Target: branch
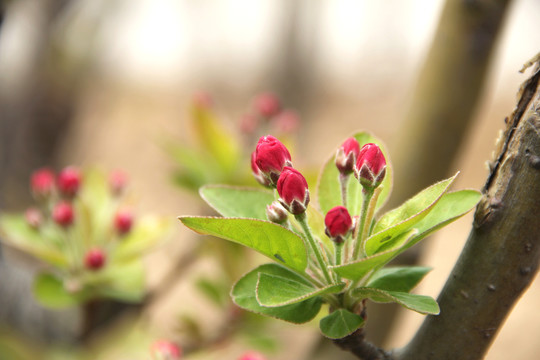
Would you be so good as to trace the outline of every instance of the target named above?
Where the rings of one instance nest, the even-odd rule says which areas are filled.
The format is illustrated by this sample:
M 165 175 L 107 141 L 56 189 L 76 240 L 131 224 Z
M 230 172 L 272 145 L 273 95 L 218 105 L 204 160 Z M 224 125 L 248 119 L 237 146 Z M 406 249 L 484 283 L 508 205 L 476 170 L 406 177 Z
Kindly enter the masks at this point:
M 438 299 L 441 310 L 441 315 L 427 317 L 416 335 L 400 356 L 399 360 L 428 359 L 444 360 L 449 359 L 471 360 L 483 358 L 499 329 L 515 303 L 530 284 L 537 272 L 540 259 L 540 224 L 538 217 L 540 208 L 540 64 L 532 77 L 523 84 L 518 104 L 510 119 L 506 119 L 507 128 L 499 144 L 498 155 L 491 165 L 492 170 L 483 189 L 484 196 L 477 208 L 473 228 L 463 251 Z

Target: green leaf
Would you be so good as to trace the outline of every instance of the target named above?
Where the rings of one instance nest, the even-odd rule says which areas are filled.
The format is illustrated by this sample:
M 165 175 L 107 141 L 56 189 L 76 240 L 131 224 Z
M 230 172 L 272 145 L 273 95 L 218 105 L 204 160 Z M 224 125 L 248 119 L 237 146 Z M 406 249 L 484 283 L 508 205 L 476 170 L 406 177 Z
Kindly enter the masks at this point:
M 204 277 L 206 278 L 200 278 L 196 280 L 195 285 L 199 291 L 203 294 L 216 305 L 220 307 L 224 307 L 228 302 L 228 293 L 227 289 L 228 285 L 226 286 L 223 281 L 219 281 Z
M 318 313 L 322 304 L 322 299 L 319 297 L 314 297 L 298 303 L 277 307 L 264 307 L 259 304 L 256 297 L 256 292 L 258 280 L 261 273 L 284 277 L 286 278 L 291 277 L 298 276 L 283 266 L 276 264 L 266 264 L 258 267 L 242 277 L 234 286 L 231 293 L 234 302 L 240 307 L 246 310 L 256 313 L 298 324 L 307 322 L 314 318 Z
M 461 190 L 443 195 L 443 196 L 427 216 L 415 225 L 415 228 L 420 232 L 411 241 L 407 243 L 403 250 L 403 251 L 411 247 L 430 234 L 456 220 L 464 215 L 475 207 L 482 196 L 482 194 L 475 190 Z
M 251 219 L 223 218 L 209 217 L 189 217 L 179 217 L 179 220 L 186 226 L 200 234 L 211 235 L 244 245 L 257 251 L 275 261 L 277 261 L 298 272 L 303 272 L 307 266 L 307 252 L 302 238 L 293 232 L 279 225 L 266 221 Z
M 59 309 L 78 305 L 85 301 L 88 298 L 86 293 L 84 292 L 71 293 L 66 290 L 62 281 L 52 274 L 44 273 L 39 275 L 34 279 L 33 292 L 35 297 L 41 304 L 50 308 Z
M 335 149 L 334 151 L 323 167 L 318 179 L 317 192 L 319 207 L 322 213 L 325 214 L 332 208 L 342 204 L 341 197 L 341 188 L 339 180 L 339 173 L 335 165 Z M 377 209 L 383 206 L 391 190 L 393 173 L 388 153 L 381 141 L 366 132 L 360 132 L 353 135 L 358 141 L 361 147 L 367 143 L 375 143 L 379 145 L 386 159 L 387 165 L 385 177 L 381 185 L 382 190 L 377 202 Z M 360 214 L 362 203 L 362 188 L 359 182 L 351 174 L 348 185 L 348 192 L 347 207 L 352 216 Z
M 320 320 L 320 329 L 324 336 L 333 339 L 339 339 L 351 334 L 364 325 L 364 318 L 345 309 L 338 309 Z
M 23 215 L 4 214 L 0 216 L 0 231 L 2 235 L 2 240 L 7 244 L 30 254 L 41 260 L 60 268 L 66 268 L 68 264 L 67 259 L 54 243 L 46 236 L 30 226 L 26 221 Z
M 367 239 L 365 246 L 365 251 L 367 255 L 372 255 L 382 250 L 384 245 L 386 249 L 394 245 L 385 245 L 385 243 L 393 243 L 396 236 L 411 228 L 429 213 L 454 181 L 458 173 L 452 177 L 435 184 L 423 190 L 412 198 L 399 207 L 386 213 L 376 223 L 373 230 L 374 235 Z
M 416 229 L 411 230 L 398 236 L 396 243 L 396 248 L 394 249 L 383 252 L 352 262 L 343 265 L 330 267 L 335 273 L 345 278 L 356 281 L 360 280 L 373 271 L 383 266 L 402 252 L 402 250 L 413 237 L 418 233 Z
M 362 299 L 368 298 L 373 301 L 383 303 L 395 302 L 411 310 L 424 314 L 438 315 L 440 311 L 438 304 L 434 299 L 428 296 L 412 294 L 404 292 L 394 291 L 386 291 L 378 289 L 365 287 L 354 289 L 353 295 Z
M 344 283 L 326 286 L 321 288 L 317 288 L 304 280 L 296 274 L 290 272 L 287 277 L 262 273 L 259 273 L 259 278 L 257 283 L 256 294 L 257 300 L 260 305 L 267 307 L 277 307 L 297 303 L 316 296 L 326 294 L 339 292 L 345 287 Z
M 388 291 L 410 292 L 423 278 L 431 269 L 427 267 L 411 266 L 407 267 L 393 267 L 383 268 L 374 273 L 367 285 L 367 287 L 375 288 Z
M 267 220 L 266 211 L 266 206 L 270 204 L 274 201 L 274 196 L 271 192 L 252 188 L 233 187 L 222 185 L 211 185 L 202 187 L 199 192 L 201 196 L 212 208 L 225 217 L 230 217 L 251 218 L 263 220 Z
M 86 289 L 97 297 L 106 297 L 115 299 L 130 303 L 137 303 L 143 300 L 145 293 L 145 272 L 142 260 L 119 264 L 111 264 L 105 268 L 100 272 L 96 273 L 92 285 Z

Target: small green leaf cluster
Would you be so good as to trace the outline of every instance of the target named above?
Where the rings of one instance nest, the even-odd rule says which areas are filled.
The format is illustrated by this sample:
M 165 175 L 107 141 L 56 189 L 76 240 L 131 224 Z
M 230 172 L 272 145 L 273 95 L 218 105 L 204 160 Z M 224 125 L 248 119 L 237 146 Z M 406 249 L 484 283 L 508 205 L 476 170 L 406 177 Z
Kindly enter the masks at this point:
M 38 199 L 39 208 L 31 208 L 40 216 L 34 221 L 28 220 L 28 213 L 0 214 L 0 230 L 4 244 L 18 249 L 33 256 L 47 265 L 44 272 L 37 275 L 34 282 L 34 294 L 40 303 L 51 308 L 61 308 L 79 305 L 94 299 L 110 298 L 126 302 L 140 302 L 145 294 L 144 269 L 141 256 L 152 248 L 170 229 L 170 221 L 154 216 L 141 216 L 128 223 L 118 223 L 118 214 L 126 211 L 125 199 L 115 186 L 101 170 L 91 169 L 82 173 L 80 190 L 74 196 L 60 201 L 61 195 L 55 192 Z M 57 202 L 62 201 L 69 205 L 72 212 L 72 222 L 62 225 L 55 221 L 53 213 Z M 98 263 L 88 257 L 91 252 L 99 254 Z
M 239 307 L 260 314 L 294 323 L 304 323 L 313 319 L 319 312 L 324 302 L 330 306 L 330 314 L 320 320 L 320 329 L 324 335 L 333 339 L 345 337 L 364 325 L 366 299 L 381 303 L 397 303 L 416 312 L 435 315 L 439 313 L 438 304 L 431 297 L 410 293 L 430 269 L 425 267 L 384 267 L 394 258 L 432 233 L 462 216 L 473 208 L 480 199 L 480 192 L 472 190 L 448 192 L 457 175 L 428 187 L 400 206 L 382 215 L 377 214 L 390 194 L 392 182 L 392 168 L 388 159 L 384 179 L 375 191 L 365 191 L 357 179 L 340 176 L 332 155 L 324 165 L 318 179 L 316 205 L 308 206 L 305 216 L 289 216 L 288 221 L 281 225 L 267 221 L 265 208 L 276 199 L 276 194 L 269 191 L 220 185 L 205 186 L 200 189 L 201 197 L 223 217 L 203 217 L 183 216 L 179 218 L 183 224 L 200 234 L 211 235 L 244 245 L 270 258 L 274 262 L 262 265 L 244 275 L 233 287 L 230 295 Z M 336 206 L 344 205 L 356 221 L 353 231 L 345 240 L 341 249 L 325 235 L 324 214 Z M 353 135 L 361 146 L 368 143 L 378 144 L 386 158 L 388 154 L 381 142 L 368 133 L 362 132 Z M 339 248 L 344 256 L 335 257 L 335 251 Z M 359 219 L 365 219 L 364 229 L 360 229 Z M 314 250 L 313 244 L 323 251 Z

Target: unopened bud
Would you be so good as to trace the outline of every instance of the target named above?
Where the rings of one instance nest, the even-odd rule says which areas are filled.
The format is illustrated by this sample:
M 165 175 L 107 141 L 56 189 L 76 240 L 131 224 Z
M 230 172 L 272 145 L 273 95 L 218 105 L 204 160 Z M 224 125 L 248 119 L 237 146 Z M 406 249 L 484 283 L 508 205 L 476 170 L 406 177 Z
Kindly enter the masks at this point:
M 127 183 L 128 179 L 127 175 L 123 172 L 119 170 L 115 170 L 109 174 L 109 184 L 111 191 L 113 195 L 120 195 L 123 191 Z
M 358 141 L 354 138 L 351 137 L 346 140 L 338 149 L 336 154 L 335 161 L 336 166 L 342 175 L 346 175 L 351 174 L 354 170 L 358 155 L 360 151 L 360 147 Z
M 297 215 L 305 212 L 310 199 L 307 181 L 301 173 L 291 167 L 285 167 L 282 172 L 277 183 L 277 190 L 280 196 L 279 202 L 292 214 Z
M 345 207 L 341 206 L 337 206 L 328 211 L 325 217 L 325 232 L 328 237 L 332 240 L 338 244 L 342 244 L 347 236 L 348 236 L 352 229 L 353 223 L 352 219 L 348 211 Z
M 386 173 L 386 160 L 381 150 L 378 145 L 372 143 L 368 143 L 361 148 L 355 168 L 355 176 L 360 182 L 364 188 L 373 189 L 380 185 L 384 178 Z
M 70 226 L 73 222 L 74 218 L 74 214 L 72 206 L 70 203 L 64 201 L 55 205 L 53 209 L 52 216 L 54 222 L 62 227 L 66 227 Z
M 32 208 L 28 208 L 25 212 L 25 218 L 27 222 L 31 227 L 35 229 L 39 228 L 42 223 L 43 219 L 41 211 L 37 208 L 31 207 Z
M 116 213 L 114 220 L 114 225 L 116 230 L 120 235 L 124 235 L 128 233 L 131 229 L 133 224 L 133 217 L 132 213 L 126 210 L 121 210 Z
M 266 187 L 270 187 L 271 186 L 270 179 L 264 175 L 257 165 L 256 162 L 256 151 L 254 151 L 251 156 L 251 165 L 252 173 L 255 178 L 257 182 Z
M 70 166 L 63 169 L 59 174 L 57 180 L 58 188 L 63 195 L 67 197 L 71 197 L 75 196 L 79 189 L 81 182 L 81 175 L 78 169 L 74 167 Z
M 241 360 L 266 360 L 266 358 L 261 354 L 257 352 L 253 351 L 250 351 L 245 353 L 238 359 Z
M 266 211 L 267 217 L 269 221 L 279 224 L 281 224 L 288 220 L 288 213 L 286 209 L 278 202 L 280 201 L 275 201 L 268 205 L 267 204 Z
M 277 128 L 280 132 L 288 134 L 293 133 L 298 129 L 300 124 L 300 120 L 298 115 L 295 111 L 291 110 L 285 110 L 278 114 L 274 120 Z
M 151 350 L 153 359 L 158 360 L 177 360 L 181 359 L 182 354 L 182 350 L 179 346 L 174 343 L 167 340 L 157 340 L 152 346 Z
M 99 270 L 100 269 L 104 266 L 106 261 L 106 256 L 102 249 L 96 248 L 92 249 L 91 249 L 86 253 L 84 261 L 85 262 L 85 266 L 88 270 L 95 271 Z
M 254 162 L 261 173 L 266 177 L 267 177 L 271 185 L 274 186 L 279 178 L 282 171 L 285 166 L 292 166 L 291 157 L 287 148 L 277 139 L 270 135 L 260 137 L 255 151 Z
M 40 199 L 46 198 L 50 196 L 54 190 L 55 186 L 55 176 L 53 171 L 47 168 L 42 168 L 35 171 L 31 176 L 30 182 L 31 184 L 31 189 L 34 195 L 35 196 Z
M 269 118 L 274 116 L 278 114 L 281 109 L 281 105 L 279 100 L 276 95 L 268 92 L 260 94 L 255 98 L 254 103 L 254 107 L 258 113 L 265 117 Z

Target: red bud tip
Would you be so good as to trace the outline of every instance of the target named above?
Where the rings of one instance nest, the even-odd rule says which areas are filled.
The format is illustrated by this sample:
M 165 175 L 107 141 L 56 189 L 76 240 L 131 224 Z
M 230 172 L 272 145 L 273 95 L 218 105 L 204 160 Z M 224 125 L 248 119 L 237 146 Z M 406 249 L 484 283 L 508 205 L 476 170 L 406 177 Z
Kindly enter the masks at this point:
M 280 112 L 281 108 L 280 102 L 278 98 L 273 94 L 268 92 L 260 94 L 255 98 L 254 103 L 254 107 L 259 114 L 264 117 L 270 118 L 276 115 Z
M 293 133 L 298 130 L 300 124 L 300 120 L 298 115 L 295 111 L 291 110 L 285 110 L 278 115 L 274 120 L 277 128 L 280 132 L 288 134 Z
M 133 218 L 132 213 L 126 210 L 121 210 L 116 213 L 114 220 L 114 225 L 117 232 L 121 235 L 123 235 L 127 233 L 131 230 L 133 223 Z
M 28 208 L 25 212 L 25 218 L 27 222 L 31 227 L 36 229 L 39 228 L 42 223 L 43 219 L 41 212 L 39 209 L 32 207 Z
M 268 220 L 275 223 L 280 224 L 284 223 L 288 218 L 288 213 L 286 209 L 277 201 L 275 201 L 270 204 L 271 205 L 267 205 L 266 209 L 266 213 Z
M 356 164 L 357 158 L 360 152 L 360 147 L 358 141 L 354 138 L 351 137 L 346 140 L 338 149 L 336 154 L 335 163 L 338 169 L 343 175 L 347 175 L 353 172 Z
M 111 191 L 114 195 L 118 195 L 122 193 L 128 181 L 128 179 L 127 175 L 123 172 L 119 170 L 115 170 L 109 174 L 109 184 Z
M 271 185 L 275 186 L 276 183 L 282 171 L 285 166 L 292 166 L 291 157 L 287 148 L 277 139 L 271 135 L 267 135 L 260 138 L 256 147 L 255 154 L 252 160 L 252 170 L 254 163 L 261 173 L 268 179 Z
M 257 182 L 266 187 L 271 187 L 270 179 L 264 175 L 260 169 L 258 167 L 256 163 L 256 151 L 254 151 L 251 156 L 251 165 L 252 173 L 255 178 Z
M 70 166 L 63 169 L 59 174 L 57 180 L 58 187 L 61 193 L 67 197 L 71 197 L 75 196 L 80 187 L 81 179 L 81 175 L 78 169 L 74 167 Z
M 279 202 L 291 213 L 295 215 L 301 214 L 305 211 L 310 200 L 307 181 L 301 173 L 291 167 L 286 166 L 281 174 L 277 183 L 277 190 L 280 196 Z
M 151 349 L 152 355 L 155 360 L 177 360 L 181 359 L 182 354 L 182 350 L 179 346 L 172 342 L 165 340 L 158 340 L 152 345 Z
M 241 360 L 266 360 L 266 358 L 261 354 L 257 352 L 253 351 L 250 351 L 245 353 L 238 359 Z
M 380 184 L 384 178 L 386 171 L 386 160 L 380 148 L 376 144 L 368 143 L 361 148 L 355 168 L 355 176 L 365 188 L 369 188 L 373 189 L 380 185 Z
M 343 242 L 352 229 L 353 224 L 352 219 L 348 211 L 345 207 L 341 206 L 337 206 L 328 211 L 325 217 L 325 231 L 328 237 L 334 241 L 339 244 L 343 243 Z
M 36 197 L 44 198 L 50 196 L 54 190 L 55 186 L 55 175 L 53 171 L 47 168 L 40 168 L 32 173 L 30 181 L 31 185 L 31 189 L 33 193 Z
M 100 249 L 98 248 L 93 248 L 95 249 L 91 249 L 86 253 L 84 261 L 85 261 L 85 266 L 88 270 L 95 271 L 96 271 L 102 268 L 105 264 L 106 260 L 106 256 L 104 252 Z
M 72 206 L 70 203 L 64 201 L 55 205 L 53 209 L 52 216 L 54 222 L 62 227 L 66 227 L 70 226 L 73 222 L 74 218 L 74 214 Z

